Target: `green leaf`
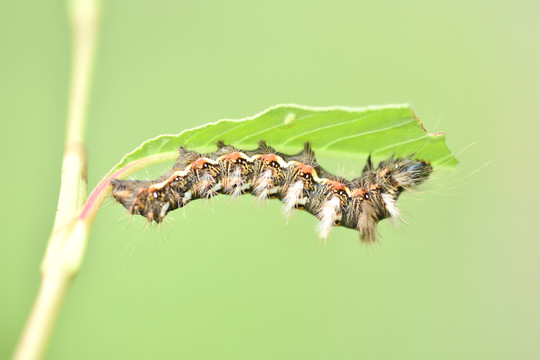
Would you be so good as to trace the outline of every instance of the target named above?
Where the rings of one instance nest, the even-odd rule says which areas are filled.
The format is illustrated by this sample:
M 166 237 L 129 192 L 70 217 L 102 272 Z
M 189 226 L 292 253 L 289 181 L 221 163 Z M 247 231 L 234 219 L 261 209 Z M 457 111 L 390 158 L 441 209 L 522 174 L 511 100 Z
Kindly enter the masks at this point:
M 175 159 L 179 147 L 184 145 L 189 149 L 205 152 L 215 151 L 215 142 L 220 140 L 243 149 L 255 149 L 259 140 L 264 140 L 271 146 L 284 153 L 294 153 L 301 150 L 305 142 L 310 142 L 318 156 L 359 159 L 370 154 L 377 160 L 393 155 L 404 156 L 412 154 L 416 157 L 429 161 L 435 166 L 454 167 L 458 162 L 446 146 L 444 133 L 428 133 L 408 105 L 371 106 L 362 108 L 334 107 L 318 108 L 286 104 L 272 107 L 254 116 L 237 120 L 222 120 L 184 131 L 176 135 L 162 135 L 147 141 L 126 156 L 110 171 L 112 173 L 135 161 L 158 155 L 159 161 Z

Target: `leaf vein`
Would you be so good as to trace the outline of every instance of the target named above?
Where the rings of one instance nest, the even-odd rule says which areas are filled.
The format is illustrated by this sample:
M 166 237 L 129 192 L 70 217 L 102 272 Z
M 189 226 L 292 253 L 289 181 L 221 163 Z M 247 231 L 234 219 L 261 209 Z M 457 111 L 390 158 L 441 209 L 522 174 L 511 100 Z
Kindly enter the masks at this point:
M 408 119 L 408 120 L 402 123 L 398 124 L 388 127 L 371 131 L 365 132 L 359 134 L 355 134 L 350 136 L 342 137 L 328 143 L 323 147 L 322 146 L 321 150 L 325 150 L 332 145 L 342 141 L 357 137 L 359 137 L 371 134 L 385 131 L 404 126 L 415 120 L 413 119 Z

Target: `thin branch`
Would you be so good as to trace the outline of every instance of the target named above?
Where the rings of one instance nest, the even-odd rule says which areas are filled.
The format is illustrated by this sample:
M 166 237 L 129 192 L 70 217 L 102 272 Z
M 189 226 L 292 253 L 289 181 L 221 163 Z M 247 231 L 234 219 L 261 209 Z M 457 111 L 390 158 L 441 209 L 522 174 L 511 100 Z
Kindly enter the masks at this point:
M 84 132 L 90 79 L 98 25 L 98 5 L 96 1 L 88 0 L 71 0 L 69 10 L 73 36 L 73 60 L 69 105 L 67 120 L 66 143 L 62 165 L 61 186 L 55 221 L 41 268 L 42 280 L 35 302 L 15 352 L 14 359 L 39 359 L 43 357 L 58 314 L 70 284 L 79 269 L 85 251 L 89 230 L 88 224 L 74 222 L 86 202 L 87 196 L 87 168 L 86 151 L 84 143 Z

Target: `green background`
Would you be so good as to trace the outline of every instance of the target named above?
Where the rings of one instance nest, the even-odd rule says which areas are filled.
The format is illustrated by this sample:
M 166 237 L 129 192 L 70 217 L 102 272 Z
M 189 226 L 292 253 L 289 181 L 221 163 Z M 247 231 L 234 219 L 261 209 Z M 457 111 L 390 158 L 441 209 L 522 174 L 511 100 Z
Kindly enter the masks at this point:
M 122 207 L 108 200 L 96 219 L 83 266 L 65 301 L 49 347 L 47 359 L 146 359 L 150 358 L 227 359 L 538 359 L 540 320 L 538 201 L 538 134 L 540 1 L 527 1 L 341 1 L 120 1 L 104 2 L 87 131 L 90 188 L 127 152 L 148 138 L 221 119 L 246 117 L 277 103 L 291 102 L 314 106 L 410 103 L 429 131 L 446 131 L 448 146 L 459 155 L 460 164 L 454 173 L 437 172 L 420 192 L 402 197 L 407 223 L 396 229 L 383 222 L 379 227 L 383 244 L 371 247 L 361 244 L 355 231 L 337 228 L 325 246 L 315 238 L 316 218 L 299 211 L 286 225 L 276 200 L 259 209 L 248 195 L 237 204 L 222 196 L 211 203 L 195 202 L 173 214 L 163 227 L 148 226 L 142 218 L 129 218 Z M 40 277 L 38 268 L 53 221 L 59 189 L 70 63 L 70 36 L 63 1 L 4 1 L 0 1 L 0 120 L 2 164 L 0 230 L 0 359 L 11 355 L 37 291 Z M 349 169 L 350 164 L 337 158 L 328 167 Z M 361 168 L 364 158 L 351 165 Z

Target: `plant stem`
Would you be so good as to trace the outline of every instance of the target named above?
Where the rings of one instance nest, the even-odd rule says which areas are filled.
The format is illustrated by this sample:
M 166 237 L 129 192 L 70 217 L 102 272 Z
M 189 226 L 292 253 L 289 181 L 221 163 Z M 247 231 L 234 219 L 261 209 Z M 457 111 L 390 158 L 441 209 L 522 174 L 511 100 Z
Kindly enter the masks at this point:
M 14 355 L 14 359 L 39 359 L 43 357 L 56 319 L 70 284 L 79 269 L 85 251 L 89 230 L 88 223 L 75 220 L 86 202 L 87 196 L 87 168 L 86 151 L 84 143 L 84 132 L 88 97 L 98 24 L 99 11 L 97 2 L 92 0 L 70 0 L 69 7 L 73 37 L 72 72 L 69 105 L 67 120 L 66 143 L 62 165 L 61 186 L 55 221 L 41 268 L 42 280 L 37 296 Z

